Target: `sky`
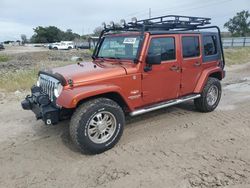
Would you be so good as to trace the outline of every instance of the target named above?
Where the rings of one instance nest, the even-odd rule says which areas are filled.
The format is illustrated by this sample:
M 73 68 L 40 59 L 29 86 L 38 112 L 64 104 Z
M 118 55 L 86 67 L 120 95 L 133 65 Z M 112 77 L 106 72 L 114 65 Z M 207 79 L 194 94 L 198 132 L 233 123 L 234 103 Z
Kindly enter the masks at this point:
M 196 0 L 125 0 L 121 1 L 117 0 L 38 0 L 0 0 L 0 42 L 6 40 L 19 40 L 21 34 L 26 34 L 29 39 L 33 34 L 33 28 L 40 26 L 55 26 L 63 30 L 70 29 L 81 35 L 90 33 L 103 22 L 109 23 L 110 21 L 119 22 L 122 18 L 130 21 L 132 17 L 136 17 L 139 19 L 149 18 L 149 9 L 151 9 L 151 17 L 171 14 L 193 16 L 212 17 L 212 25 L 218 25 L 222 30 L 227 31 L 223 26 L 225 22 L 226 22 L 238 12 L 244 10 L 250 10 L 250 0 L 210 0 L 208 1 Z

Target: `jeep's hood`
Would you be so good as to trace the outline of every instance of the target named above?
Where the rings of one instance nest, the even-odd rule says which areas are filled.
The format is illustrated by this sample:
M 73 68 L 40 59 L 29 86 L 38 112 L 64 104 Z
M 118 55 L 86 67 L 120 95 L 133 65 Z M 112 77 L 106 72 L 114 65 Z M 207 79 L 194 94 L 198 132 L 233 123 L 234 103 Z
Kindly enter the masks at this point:
M 57 73 L 61 75 L 66 79 L 64 80 L 68 80 L 70 79 L 75 83 L 87 82 L 95 80 L 103 80 L 117 76 L 124 75 L 126 74 L 126 68 L 117 63 L 107 63 L 103 62 L 99 63 L 87 62 L 82 62 L 80 63 L 52 69 L 53 74 Z

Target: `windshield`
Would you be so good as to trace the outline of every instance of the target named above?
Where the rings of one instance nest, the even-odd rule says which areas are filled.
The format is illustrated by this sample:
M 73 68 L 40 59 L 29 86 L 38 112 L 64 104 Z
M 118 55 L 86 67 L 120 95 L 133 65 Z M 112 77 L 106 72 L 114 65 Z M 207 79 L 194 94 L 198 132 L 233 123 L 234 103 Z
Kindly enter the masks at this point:
M 105 37 L 101 45 L 98 55 L 98 57 L 105 58 L 109 58 L 128 59 L 136 59 L 136 57 L 138 49 L 139 44 L 140 36 L 108 36 L 106 37 Z

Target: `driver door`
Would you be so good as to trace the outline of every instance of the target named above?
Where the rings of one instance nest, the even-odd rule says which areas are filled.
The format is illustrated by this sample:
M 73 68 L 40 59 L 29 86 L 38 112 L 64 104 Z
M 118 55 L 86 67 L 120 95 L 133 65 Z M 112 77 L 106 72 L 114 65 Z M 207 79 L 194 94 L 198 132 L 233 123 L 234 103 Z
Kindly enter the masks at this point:
M 150 36 L 148 48 L 146 54 L 151 56 L 154 55 L 161 55 L 161 64 L 157 65 L 152 65 L 152 70 L 147 71 L 143 73 L 142 77 L 142 95 L 145 105 L 155 103 L 162 101 L 173 99 L 177 98 L 179 96 L 181 76 L 180 61 L 177 54 L 176 48 L 176 44 L 179 44 L 179 38 L 174 35 L 170 35 L 166 36 Z M 146 65 L 147 61 L 145 64 Z

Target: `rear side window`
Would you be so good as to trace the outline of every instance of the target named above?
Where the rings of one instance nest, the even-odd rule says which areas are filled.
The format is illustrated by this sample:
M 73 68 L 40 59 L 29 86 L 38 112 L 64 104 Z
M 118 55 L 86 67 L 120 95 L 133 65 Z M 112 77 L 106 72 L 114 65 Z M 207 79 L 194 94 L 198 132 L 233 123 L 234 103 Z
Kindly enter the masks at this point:
M 204 44 L 204 48 L 205 56 L 213 55 L 217 54 L 217 41 L 216 36 L 204 36 L 203 42 Z
M 151 39 L 150 46 L 149 45 L 148 55 L 161 55 L 162 62 L 163 61 L 172 60 L 176 59 L 175 46 L 175 39 L 172 37 L 166 37 L 162 38 L 155 38 Z
M 198 36 L 187 36 L 182 37 L 182 44 L 183 58 L 185 58 L 196 57 L 200 55 L 200 51 L 199 38 Z

